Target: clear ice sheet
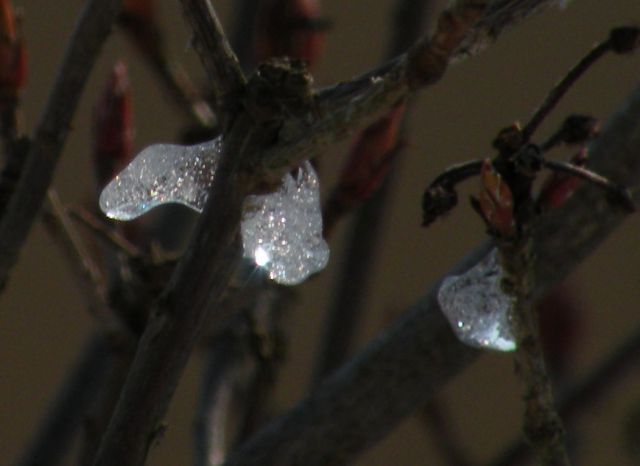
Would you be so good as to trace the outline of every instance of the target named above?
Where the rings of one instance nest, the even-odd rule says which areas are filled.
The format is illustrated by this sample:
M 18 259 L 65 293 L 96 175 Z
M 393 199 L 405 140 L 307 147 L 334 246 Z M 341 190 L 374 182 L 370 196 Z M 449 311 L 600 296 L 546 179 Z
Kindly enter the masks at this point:
M 311 274 L 322 270 L 328 262 L 329 248 L 322 235 L 322 222 L 319 180 L 310 162 L 305 162 L 297 171 L 295 177 L 290 174 L 285 175 L 278 191 L 265 195 L 250 196 L 246 199 L 241 227 L 244 255 L 266 271 L 271 279 L 280 284 L 293 285 L 302 282 Z M 131 220 L 162 204 L 179 203 L 201 212 L 206 202 L 221 152 L 221 138 L 212 141 L 192 146 L 161 144 L 152 145 L 144 150 L 117 176 L 105 187 L 100 197 L 100 207 L 108 217 L 118 220 Z
M 502 268 L 499 263 L 497 250 L 493 249 L 485 258 L 462 275 L 446 277 L 438 291 L 438 301 L 455 334 L 462 342 L 471 346 L 492 349 L 502 351 L 514 351 L 516 345 L 510 322 L 510 311 L 513 304 L 513 298 L 505 293 L 500 286 L 503 278 Z
M 221 138 L 194 146 L 184 146 L 169 144 L 158 144 L 147 147 L 120 173 L 102 191 L 99 202 L 101 210 L 110 218 L 120 220 L 132 220 L 159 205 L 167 203 L 180 203 L 199 211 L 203 209 L 219 159 L 221 148 Z

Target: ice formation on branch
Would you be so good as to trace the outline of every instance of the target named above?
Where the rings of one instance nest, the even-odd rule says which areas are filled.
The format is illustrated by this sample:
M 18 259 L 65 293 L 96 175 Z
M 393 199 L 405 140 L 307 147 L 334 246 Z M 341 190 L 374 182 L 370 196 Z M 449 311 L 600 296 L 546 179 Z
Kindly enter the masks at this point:
M 302 282 L 310 275 L 323 269 L 328 262 L 329 248 L 322 235 L 322 219 L 320 205 L 320 191 L 318 177 L 310 163 L 305 161 L 294 175 L 288 173 L 283 177 L 281 187 L 272 194 L 248 196 L 245 202 L 241 228 L 244 256 L 253 260 L 257 266 L 265 269 L 271 279 L 281 284 L 292 285 Z M 191 147 L 166 144 L 152 145 L 144 150 L 117 176 L 103 190 L 100 197 L 100 207 L 108 217 L 118 220 L 131 220 L 162 204 L 179 203 L 201 212 L 204 207 L 222 149 L 221 138 Z
M 503 276 L 502 269 L 498 261 L 497 252 L 494 248 L 488 255 L 477 264 L 462 275 L 446 277 L 438 291 L 438 301 L 455 334 L 462 342 L 471 346 L 486 348 L 502 351 L 513 351 L 516 347 L 515 339 L 512 332 L 510 320 L 510 311 L 513 304 L 513 298 L 505 293 L 500 286 Z

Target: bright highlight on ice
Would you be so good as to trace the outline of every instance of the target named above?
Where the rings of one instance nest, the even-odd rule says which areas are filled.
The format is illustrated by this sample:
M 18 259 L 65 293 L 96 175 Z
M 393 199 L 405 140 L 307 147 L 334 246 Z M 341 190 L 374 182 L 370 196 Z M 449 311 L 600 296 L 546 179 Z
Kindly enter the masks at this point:
M 502 351 L 513 351 L 516 347 L 509 316 L 514 299 L 501 290 L 501 282 L 503 277 L 502 270 L 497 257 L 497 252 L 494 248 L 482 261 L 462 275 L 446 277 L 438 291 L 438 301 L 442 310 L 456 335 L 462 342 L 471 346 L 486 348 Z
M 318 177 L 310 163 L 306 161 L 298 170 L 294 178 L 290 173 L 284 176 L 279 190 L 271 194 L 250 196 L 246 199 L 241 227 L 244 255 L 266 270 L 270 278 L 279 284 L 294 285 L 304 281 L 308 276 L 321 270 L 326 266 L 329 256 L 329 248 L 322 235 L 322 220 L 320 204 L 320 191 Z M 208 191 L 212 183 L 222 147 L 221 138 L 191 147 L 166 144 L 152 145 L 144 150 L 115 178 L 103 190 L 100 197 L 100 207 L 108 217 L 118 220 L 131 220 L 157 206 L 169 203 L 179 203 L 201 212 L 206 202 Z

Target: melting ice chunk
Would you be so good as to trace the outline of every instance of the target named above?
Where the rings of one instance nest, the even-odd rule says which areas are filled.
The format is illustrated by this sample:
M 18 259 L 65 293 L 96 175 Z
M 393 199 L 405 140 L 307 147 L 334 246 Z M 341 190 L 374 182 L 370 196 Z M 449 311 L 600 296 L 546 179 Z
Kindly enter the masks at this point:
M 110 218 L 120 220 L 131 220 L 145 213 L 156 206 L 168 203 L 180 203 L 199 211 L 203 209 L 219 159 L 221 148 L 221 138 L 194 146 L 184 146 L 168 144 L 158 144 L 147 147 L 118 175 L 102 191 L 99 202 L 102 210 Z
M 309 275 L 323 269 L 327 264 L 329 256 L 329 248 L 322 235 L 322 218 L 320 208 L 320 193 L 318 177 L 310 163 L 306 161 L 299 169 L 295 177 L 290 174 L 284 176 L 280 189 L 276 192 L 268 195 L 250 196 L 245 200 L 244 217 L 241 225 L 244 252 L 245 256 L 253 259 L 257 265 L 267 269 L 270 278 L 279 283 L 290 285 L 300 283 Z
M 318 177 L 310 163 L 306 161 L 299 169 L 295 177 L 290 174 L 286 174 L 278 191 L 265 195 L 250 196 L 245 200 L 243 220 L 241 226 L 244 255 L 266 270 L 270 278 L 280 284 L 293 285 L 302 282 L 311 274 L 322 270 L 328 262 L 329 248 L 322 235 L 322 219 L 320 205 L 320 193 Z M 221 152 L 221 138 L 209 142 L 192 146 L 161 144 L 151 146 L 142 151 L 120 174 L 105 187 L 100 197 L 100 207 L 108 217 L 119 220 L 131 220 L 145 213 L 154 207 L 167 203 L 181 203 L 201 213 L 205 204 Z
M 502 269 L 498 261 L 497 250 L 493 249 L 485 258 L 461 276 L 450 276 L 445 279 L 438 291 L 438 301 L 455 334 L 462 342 L 471 346 L 486 348 L 502 351 L 513 351 L 516 347 L 510 321 L 510 311 L 513 304 L 513 298 L 505 293 L 500 286 L 503 276 Z

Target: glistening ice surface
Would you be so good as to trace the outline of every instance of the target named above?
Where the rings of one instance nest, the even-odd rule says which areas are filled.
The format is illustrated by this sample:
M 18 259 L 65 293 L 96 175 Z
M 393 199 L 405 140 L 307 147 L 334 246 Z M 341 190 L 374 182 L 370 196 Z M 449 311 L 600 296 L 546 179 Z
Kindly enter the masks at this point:
M 288 173 L 283 179 L 281 187 L 273 194 L 248 197 L 245 202 L 243 219 L 241 227 L 244 255 L 266 270 L 270 278 L 281 284 L 292 285 L 302 282 L 311 274 L 323 269 L 328 262 L 329 248 L 322 236 L 322 220 L 320 204 L 320 191 L 318 177 L 310 163 L 306 162 L 298 169 L 295 177 Z M 222 145 L 219 139 L 193 146 L 158 144 L 145 149 L 113 180 L 104 189 L 100 197 L 100 207 L 108 217 L 119 220 L 131 220 L 160 205 L 168 203 L 181 203 L 201 213 L 205 204 L 218 162 Z
M 289 174 L 284 177 L 280 189 L 273 194 L 248 197 L 245 203 L 244 218 L 241 226 L 244 252 L 245 256 L 253 259 L 257 265 L 267 269 L 270 278 L 279 283 L 290 285 L 300 283 L 309 275 L 323 269 L 327 264 L 329 256 L 329 248 L 322 235 L 322 218 L 320 206 L 320 191 L 318 178 L 310 162 L 305 162 L 298 170 L 295 177 Z
M 458 338 L 464 343 L 474 347 L 488 348 L 501 351 L 513 351 L 516 346 L 509 317 L 514 299 L 502 291 L 501 284 L 503 276 L 502 269 L 498 261 L 497 252 L 494 248 L 485 258 L 462 275 L 446 277 L 438 291 L 438 300 L 441 308 Z
M 180 203 L 199 211 L 203 209 L 219 158 L 221 149 L 221 138 L 193 146 L 184 146 L 168 144 L 157 144 L 146 148 L 118 175 L 105 187 L 100 196 L 100 207 L 109 218 L 120 220 L 131 220 L 145 213 L 156 206 L 168 203 Z

